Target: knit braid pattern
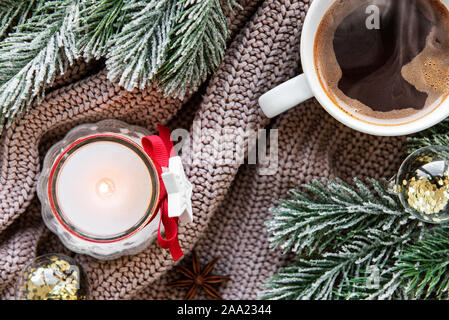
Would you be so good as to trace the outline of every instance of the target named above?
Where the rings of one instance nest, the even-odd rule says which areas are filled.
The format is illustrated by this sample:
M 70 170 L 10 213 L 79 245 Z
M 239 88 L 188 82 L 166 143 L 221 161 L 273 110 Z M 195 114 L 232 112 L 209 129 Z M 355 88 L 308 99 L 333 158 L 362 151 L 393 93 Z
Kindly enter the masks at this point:
M 0 299 L 14 299 L 16 278 L 21 269 L 37 255 L 58 251 L 72 256 L 84 266 L 91 284 L 93 299 L 176 299 L 184 297 L 185 290 L 171 288 L 166 285 L 178 276 L 172 269 L 174 264 L 168 251 L 153 243 L 142 253 L 109 261 L 101 261 L 68 251 L 52 233 L 46 229 L 40 217 L 40 205 L 35 192 L 42 161 L 48 148 L 76 125 L 112 118 L 143 126 L 155 134 L 157 123 L 165 124 L 172 128 L 188 128 L 191 137 L 201 134 L 192 146 L 193 161 L 188 161 L 186 153 L 182 155 L 186 165 L 186 173 L 193 186 L 194 223 L 180 227 L 179 240 L 186 256 L 180 263 L 189 263 L 191 250 L 195 247 L 203 264 L 216 256 L 222 256 L 213 272 L 230 276 L 232 280 L 220 286 L 219 290 L 225 299 L 255 299 L 264 282 L 289 258 L 269 248 L 264 222 L 270 216 L 269 207 L 289 190 L 311 180 L 338 176 L 349 181 L 353 177 L 390 177 L 401 161 L 404 139 L 371 136 L 354 131 L 337 122 L 314 100 L 310 100 L 271 121 L 261 113 L 256 99 L 264 92 L 301 72 L 299 49 L 301 29 L 310 1 L 280 0 L 242 1 L 243 8 L 229 18 L 233 34 L 224 60 L 218 70 L 198 92 L 192 93 L 182 100 L 165 97 L 155 87 L 129 92 L 108 81 L 104 69 L 81 62 L 70 72 L 59 80 L 39 106 L 35 106 L 26 116 L 2 133 L 0 141 Z M 279 137 L 278 164 L 274 175 L 262 175 L 262 164 L 225 163 L 231 149 L 248 151 L 248 140 L 239 132 L 264 129 L 278 129 Z M 217 148 L 209 136 L 213 132 L 219 134 L 224 148 Z M 203 292 L 197 298 L 206 298 Z

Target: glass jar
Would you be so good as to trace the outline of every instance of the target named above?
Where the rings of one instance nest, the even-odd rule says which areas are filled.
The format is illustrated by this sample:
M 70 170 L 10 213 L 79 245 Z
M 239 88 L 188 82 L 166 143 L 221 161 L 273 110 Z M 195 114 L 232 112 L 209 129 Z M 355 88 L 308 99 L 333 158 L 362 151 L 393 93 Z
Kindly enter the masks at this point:
M 393 182 L 392 191 L 397 194 L 405 210 L 422 221 L 429 223 L 439 224 L 449 222 L 449 147 L 443 146 L 426 146 L 415 151 L 406 158 L 400 167 L 396 176 Z
M 81 265 L 71 258 L 61 254 L 47 254 L 33 259 L 22 271 L 19 275 L 16 286 L 16 294 L 15 298 L 18 300 L 84 300 L 89 299 L 89 293 L 90 291 L 88 278 Z
M 76 127 L 50 149 L 45 158 L 42 171 L 38 182 L 37 193 L 42 205 L 42 217 L 47 227 L 58 236 L 65 246 L 75 252 L 89 255 L 102 260 L 114 259 L 124 255 L 132 255 L 144 250 L 157 236 L 160 212 L 157 208 L 160 188 L 158 174 L 153 162 L 142 148 L 141 139 L 151 134 L 146 130 L 137 126 L 132 126 L 118 120 L 105 120 L 94 124 L 84 124 Z

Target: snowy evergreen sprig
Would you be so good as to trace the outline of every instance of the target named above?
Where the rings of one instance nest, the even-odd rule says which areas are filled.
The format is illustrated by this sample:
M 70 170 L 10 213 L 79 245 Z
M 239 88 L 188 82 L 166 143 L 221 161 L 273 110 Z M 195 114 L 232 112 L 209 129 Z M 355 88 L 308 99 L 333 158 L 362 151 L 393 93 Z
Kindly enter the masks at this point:
M 385 181 L 370 180 L 371 187 L 355 179 L 355 188 L 341 181 L 328 181 L 327 185 L 316 182 L 304 186 L 303 191 L 291 191 L 289 199 L 279 201 L 276 207 L 272 209 L 273 217 L 266 222 L 272 246 L 297 253 L 299 259 L 295 265 L 285 268 L 268 280 L 261 297 L 268 299 L 381 299 L 400 298 L 404 299 L 447 298 L 449 287 L 449 225 L 426 225 L 410 217 L 401 206 L 396 196 L 389 191 Z M 408 137 L 409 152 L 425 146 L 438 145 L 449 146 L 449 118 L 419 134 Z
M 0 130 L 5 123 L 9 124 L 29 107 L 33 101 L 38 100 L 45 93 L 45 87 L 52 84 L 56 75 L 63 73 L 73 62 L 78 56 L 74 30 L 78 22 L 79 6 L 79 1 L 41 1 L 36 3 L 30 18 L 20 22 L 0 44 Z
M 36 2 L 35 0 L 30 1 L 22 0 L 20 1 L 2 0 L 0 2 L 0 41 L 3 40 L 8 33 L 15 24 L 22 24 L 27 17 L 31 10 L 34 6 Z
M 237 0 L 142 0 L 78 0 L 74 1 L 58 0 L 45 1 L 41 0 L 20 1 L 0 0 L 0 132 L 5 124 L 9 125 L 45 93 L 45 88 L 51 86 L 56 75 L 62 74 L 77 58 L 94 59 L 105 58 L 109 79 L 117 82 L 128 90 L 143 88 L 151 82 L 156 82 L 168 94 L 182 98 L 188 90 L 196 90 L 209 74 L 214 72 L 223 59 L 227 40 L 230 32 L 224 8 L 228 5 L 231 13 L 234 7 L 239 7 Z
M 388 193 L 385 183 L 370 179 L 371 188 L 355 178 L 355 188 L 341 181 L 329 181 L 327 187 L 317 181 L 305 186 L 304 191 L 294 191 L 290 193 L 290 198 L 279 202 L 277 207 L 272 209 L 273 217 L 267 224 L 273 246 L 296 252 L 298 256 L 298 264 L 283 269 L 268 281 L 261 297 L 267 299 L 384 299 L 406 296 L 403 280 L 395 270 L 396 258 L 400 254 L 403 247 L 423 232 L 422 224 L 405 213 L 396 197 Z M 370 276 L 374 271 L 376 278 L 371 281 Z
M 198 89 L 199 85 L 206 80 L 207 75 L 214 72 L 223 59 L 225 51 L 226 41 L 229 35 L 229 30 L 225 14 L 221 5 L 220 0 L 184 0 L 181 14 L 177 19 L 177 23 L 169 35 L 170 41 L 167 50 L 167 58 L 162 65 L 158 75 L 158 80 L 168 94 L 174 94 L 180 97 L 184 96 L 186 92 Z
M 78 46 L 83 56 L 86 60 L 95 59 L 99 59 L 105 56 L 110 46 L 111 38 L 120 30 L 123 25 L 123 8 L 125 4 L 126 0 L 82 0 L 82 8 L 80 11 L 80 22 L 77 30 L 78 38 Z
M 407 291 L 412 294 L 414 298 L 428 298 L 430 297 L 447 299 L 449 294 L 449 273 L 448 269 L 449 265 L 449 226 L 443 225 L 430 232 L 425 234 L 412 245 L 405 247 L 399 258 L 398 263 L 394 272 L 401 274 L 403 281 L 408 281 L 408 287 Z
M 356 189 L 340 180 L 328 181 L 327 185 L 315 181 L 310 184 L 305 185 L 303 191 L 290 191 L 290 199 L 279 201 L 278 206 L 272 209 L 273 217 L 266 224 L 270 235 L 269 239 L 273 247 L 281 247 L 284 252 L 290 250 L 299 254 L 304 252 L 308 253 L 316 251 L 321 252 L 330 246 L 337 248 L 356 231 L 372 228 L 388 230 L 394 225 L 404 224 L 407 218 L 398 199 L 387 192 L 384 186 L 385 182 L 380 182 L 373 179 L 369 181 L 377 193 L 372 192 L 368 186 L 355 178 Z
M 328 252 L 318 255 L 299 257 L 296 265 L 284 268 L 268 282 L 261 298 L 266 299 L 370 299 L 380 298 L 384 299 L 397 297 L 401 296 L 402 287 L 400 285 L 401 279 L 397 276 L 393 282 L 392 272 L 395 262 L 395 256 L 400 252 L 400 248 L 409 241 L 409 232 L 403 233 L 382 232 L 377 229 L 368 229 L 360 234 L 356 234 L 337 252 Z M 358 279 L 363 279 L 363 281 L 354 281 Z
M 153 78 L 164 60 L 169 39 L 169 34 L 173 27 L 180 12 L 181 7 L 177 1 L 173 0 L 152 0 L 148 2 L 137 1 L 128 3 L 122 10 L 124 17 L 126 23 L 119 33 L 115 34 L 111 40 L 109 45 L 110 49 L 108 54 L 106 63 L 108 71 L 108 78 L 112 81 L 118 81 L 119 84 L 129 90 L 136 88 L 144 88 Z

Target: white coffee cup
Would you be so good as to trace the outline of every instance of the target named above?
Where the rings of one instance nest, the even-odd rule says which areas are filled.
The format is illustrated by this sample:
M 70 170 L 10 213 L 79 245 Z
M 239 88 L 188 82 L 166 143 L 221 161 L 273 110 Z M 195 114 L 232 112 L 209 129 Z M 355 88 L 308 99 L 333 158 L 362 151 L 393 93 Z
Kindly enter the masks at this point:
M 444 99 L 437 107 L 415 120 L 403 123 L 395 124 L 379 124 L 358 119 L 350 115 L 332 101 L 320 83 L 319 76 L 316 71 L 314 55 L 314 43 L 317 30 L 323 17 L 329 8 L 336 0 L 314 0 L 307 13 L 303 27 L 300 45 L 301 62 L 304 73 L 283 83 L 264 94 L 259 99 L 259 104 L 266 116 L 270 118 L 274 117 L 310 98 L 315 97 L 318 101 L 335 119 L 352 128 L 359 131 L 374 135 L 385 136 L 396 136 L 409 134 L 421 131 L 430 127 L 445 119 L 449 114 L 449 99 Z M 449 7 L 449 0 L 440 0 L 448 9 Z

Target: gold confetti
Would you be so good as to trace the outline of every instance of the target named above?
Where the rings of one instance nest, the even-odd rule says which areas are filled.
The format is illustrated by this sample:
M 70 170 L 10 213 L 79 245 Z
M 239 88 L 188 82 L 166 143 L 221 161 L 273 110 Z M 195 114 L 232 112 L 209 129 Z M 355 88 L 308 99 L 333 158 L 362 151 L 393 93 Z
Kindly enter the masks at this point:
M 414 209 L 423 214 L 429 215 L 432 214 L 436 214 L 443 210 L 448 205 L 449 199 L 449 179 L 446 174 L 442 177 L 412 177 L 408 182 L 408 188 L 406 191 L 408 204 Z
M 36 265 L 30 268 L 27 273 L 23 287 L 24 291 L 24 298 L 28 300 L 83 300 L 87 298 L 87 285 L 81 274 L 78 266 L 71 263 L 58 256 L 52 256 L 48 259 L 37 259 Z

